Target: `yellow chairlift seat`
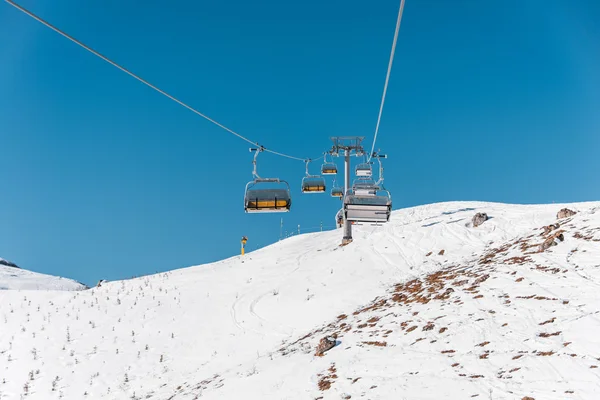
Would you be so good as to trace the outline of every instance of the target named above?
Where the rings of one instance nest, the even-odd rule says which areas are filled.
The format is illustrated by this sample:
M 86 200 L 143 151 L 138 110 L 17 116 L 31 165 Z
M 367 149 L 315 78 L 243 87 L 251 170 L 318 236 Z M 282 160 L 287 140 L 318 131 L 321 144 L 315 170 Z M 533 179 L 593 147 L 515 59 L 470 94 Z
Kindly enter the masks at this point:
M 322 167 L 321 171 L 322 175 L 336 175 L 337 173 L 337 166 L 333 163 L 326 163 L 322 165 Z
M 321 193 L 325 192 L 326 188 L 325 179 L 318 177 L 305 177 L 302 181 L 302 193 Z
M 331 196 L 333 197 L 342 198 L 343 196 L 343 189 L 340 187 L 333 187 L 331 191 Z
M 264 212 L 286 212 L 290 211 L 291 205 L 291 199 L 289 189 L 247 189 L 245 197 L 245 212 L 249 213 Z

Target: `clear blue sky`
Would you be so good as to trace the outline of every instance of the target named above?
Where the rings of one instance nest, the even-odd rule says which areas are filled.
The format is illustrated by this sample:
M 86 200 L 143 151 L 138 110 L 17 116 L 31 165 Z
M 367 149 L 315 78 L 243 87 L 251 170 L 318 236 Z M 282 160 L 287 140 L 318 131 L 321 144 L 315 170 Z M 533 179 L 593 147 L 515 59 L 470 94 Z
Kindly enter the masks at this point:
M 148 88 L 4 3 L 0 4 L 0 158 L 0 256 L 31 270 L 70 277 L 92 285 L 99 279 L 119 279 L 208 262 L 238 254 L 240 236 L 248 235 L 250 250 L 278 240 L 280 215 L 246 215 L 243 211 L 243 189 L 251 174 L 251 157 L 247 144 Z M 479 200 L 518 203 L 541 203 L 598 200 L 600 163 L 600 4 L 597 0 L 407 1 L 377 147 L 389 155 L 386 165 L 386 185 L 393 195 L 395 209 L 447 200 Z M 267 146 L 301 157 L 316 157 L 329 147 L 329 135 L 363 135 L 372 140 L 391 44 L 399 1 L 311 0 L 293 3 L 276 0 L 249 2 L 240 0 L 163 2 L 131 1 L 20 0 L 22 5 L 225 125 Z M 263 153 L 258 170 L 264 176 L 278 175 L 292 183 L 293 211 L 283 215 L 285 228 L 331 226 L 340 202 L 326 195 L 300 195 L 304 164 Z

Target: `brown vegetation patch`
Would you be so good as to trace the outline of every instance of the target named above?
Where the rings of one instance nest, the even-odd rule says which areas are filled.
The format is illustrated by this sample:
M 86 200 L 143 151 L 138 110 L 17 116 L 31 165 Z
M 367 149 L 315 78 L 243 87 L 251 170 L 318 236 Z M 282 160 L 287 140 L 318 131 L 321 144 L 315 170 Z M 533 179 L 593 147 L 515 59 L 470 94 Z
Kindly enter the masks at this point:
M 440 328 L 439 332 L 440 334 L 444 332 L 448 329 L 447 327 L 443 327 L 441 328 Z
M 529 262 L 533 260 L 528 256 L 514 256 L 516 257 L 512 257 L 505 260 L 505 264 L 506 263 L 510 265 L 518 264 L 521 265 L 527 262 Z
M 368 345 L 382 347 L 387 347 L 387 342 L 373 341 L 364 341 L 361 343 Z
M 560 272 L 560 269 L 556 267 L 554 268 L 552 268 L 545 266 L 536 265 L 535 269 L 538 270 L 545 272 L 548 272 L 554 274 Z
M 556 319 L 556 317 L 554 317 L 550 319 L 541 323 L 538 324 L 540 325 L 544 325 L 550 323 L 554 323 L 554 322 Z
M 544 352 L 541 352 L 535 353 L 539 356 L 550 356 L 554 354 L 556 354 L 552 351 L 548 351 Z
M 446 354 L 455 353 L 455 350 L 445 350 L 441 351 L 442 354 Z
M 432 330 L 434 329 L 434 325 L 433 322 L 430 322 L 422 328 L 423 331 L 427 331 Z
M 414 331 L 417 327 L 416 325 L 415 325 L 411 327 L 406 330 L 407 333 Z
M 471 375 L 470 378 L 482 378 L 485 376 L 481 375 Z
M 483 347 L 489 344 L 491 342 L 487 341 L 485 341 L 481 343 L 476 345 L 476 346 L 481 347 Z
M 517 355 L 511 358 L 514 360 L 515 360 L 520 358 L 524 355 L 521 354 Z
M 561 331 L 557 331 L 559 332 L 550 333 L 544 332 L 539 334 L 538 336 L 541 337 L 546 337 L 557 336 L 561 334 Z
M 517 367 L 512 369 L 508 372 L 511 373 L 515 372 L 521 369 L 520 367 Z

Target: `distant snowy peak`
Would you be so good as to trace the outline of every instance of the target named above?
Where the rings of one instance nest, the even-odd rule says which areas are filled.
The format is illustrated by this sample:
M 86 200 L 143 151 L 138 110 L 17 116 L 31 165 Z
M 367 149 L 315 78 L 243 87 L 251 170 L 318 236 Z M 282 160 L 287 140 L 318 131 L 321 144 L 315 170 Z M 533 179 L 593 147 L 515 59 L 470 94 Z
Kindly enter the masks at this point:
M 38 273 L 22 269 L 15 264 L 0 257 L 0 290 L 47 290 L 74 291 L 87 289 L 88 287 L 80 283 L 73 280 L 55 276 Z
M 0 258 L 0 265 L 3 265 L 8 267 L 19 268 L 17 265 L 9 261 L 2 258 Z

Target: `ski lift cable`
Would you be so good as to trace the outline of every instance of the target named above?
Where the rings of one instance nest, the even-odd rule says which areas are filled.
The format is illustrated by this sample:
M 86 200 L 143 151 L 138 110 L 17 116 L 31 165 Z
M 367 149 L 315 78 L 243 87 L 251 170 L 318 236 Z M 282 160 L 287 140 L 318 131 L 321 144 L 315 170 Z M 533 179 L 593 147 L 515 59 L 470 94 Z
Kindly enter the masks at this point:
M 262 146 L 257 142 L 251 140 L 236 132 L 222 124 L 202 113 L 187 104 L 164 91 L 149 82 L 103 55 L 46 21 L 32 12 L 24 8 L 11 0 L 5 0 L 7 3 L 61 35 L 93 54 L 149 87 L 173 101 L 226 131 L 251 144 L 262 147 L 263 151 L 283 157 L 304 162 L 308 158 L 302 158 L 293 156 L 266 148 Z M 321 159 L 319 158 L 313 160 Z
M 379 111 L 371 152 L 369 154 L 367 163 L 370 161 L 375 147 L 379 129 L 382 113 L 386 96 L 387 90 L 388 85 L 391 72 L 399 30 L 403 13 L 404 6 L 405 0 L 401 0 L 397 20 L 391 52 L 385 81 L 384 88 Z

